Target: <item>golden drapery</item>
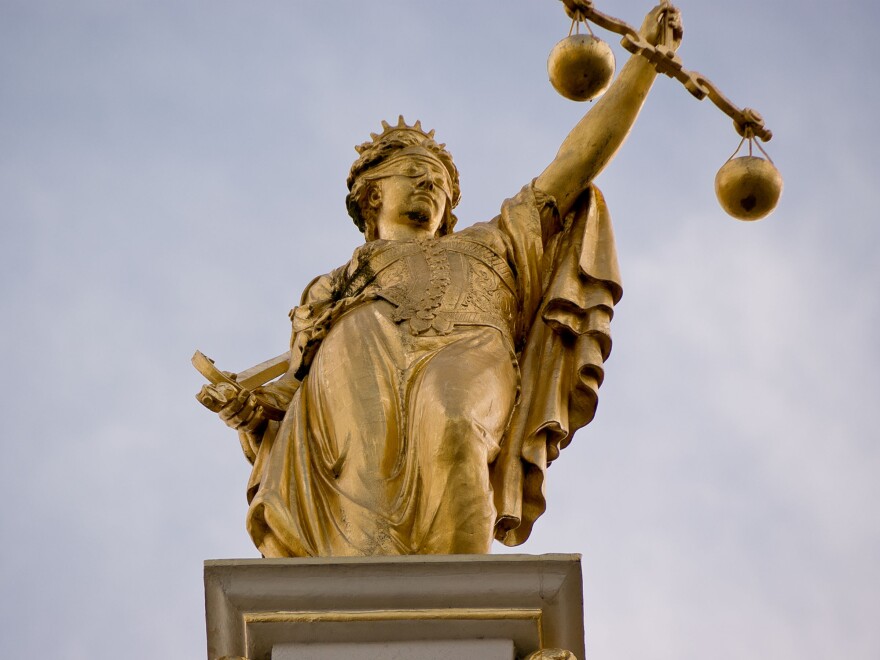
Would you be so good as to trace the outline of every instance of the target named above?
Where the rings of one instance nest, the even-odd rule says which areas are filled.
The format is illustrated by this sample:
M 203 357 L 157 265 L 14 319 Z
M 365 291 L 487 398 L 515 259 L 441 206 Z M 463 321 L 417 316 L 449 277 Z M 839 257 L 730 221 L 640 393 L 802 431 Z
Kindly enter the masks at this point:
M 414 337 L 403 330 L 387 297 L 365 288 L 340 299 L 333 283 L 341 273 L 354 277 L 373 249 L 369 244 L 345 267 L 313 281 L 293 315 L 292 352 L 302 383 L 281 399 L 288 412 L 282 422 L 270 422 L 260 438 L 243 434 L 243 445 L 254 466 L 249 486 L 248 530 L 264 556 L 312 556 L 487 551 L 492 534 L 508 546 L 525 542 L 537 517 L 545 510 L 543 483 L 547 466 L 570 441 L 574 432 L 593 418 L 610 342 L 609 323 L 621 290 L 610 217 L 599 190 L 589 189 L 564 222 L 554 215 L 552 201 L 529 185 L 503 205 L 500 217 L 460 233 L 489 243 L 501 236 L 514 275 L 518 310 L 507 335 L 485 325 L 462 326 L 447 335 Z
M 567 218 L 565 227 L 546 244 L 540 297 L 527 324 L 525 345 L 519 356 L 522 375 L 521 398 L 503 440 L 501 453 L 493 465 L 492 478 L 497 513 L 496 538 L 512 547 L 526 541 L 537 518 L 545 511 L 544 480 L 547 467 L 571 441 L 575 431 L 592 421 L 598 402 L 598 389 L 604 377 L 604 363 L 611 351 L 610 323 L 614 306 L 623 295 L 610 214 L 598 188 L 591 187 L 582 197 Z M 524 209 L 509 205 L 506 212 L 520 214 Z

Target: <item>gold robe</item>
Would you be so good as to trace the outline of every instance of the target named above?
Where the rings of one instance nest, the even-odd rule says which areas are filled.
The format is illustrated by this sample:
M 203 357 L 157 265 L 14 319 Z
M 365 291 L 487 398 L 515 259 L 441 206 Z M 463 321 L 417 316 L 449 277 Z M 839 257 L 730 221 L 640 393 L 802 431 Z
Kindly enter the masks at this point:
M 260 437 L 243 435 L 243 447 L 254 465 L 249 487 L 248 529 L 256 545 L 266 557 L 463 553 L 488 553 L 493 536 L 511 546 L 525 541 L 536 518 L 544 511 L 543 480 L 547 466 L 594 415 L 604 362 L 610 350 L 609 321 L 621 291 L 610 219 L 599 191 L 591 189 L 563 222 L 552 199 L 529 185 L 503 205 L 500 216 L 445 237 L 409 242 L 375 241 L 358 248 L 348 264 L 310 283 L 292 317 L 291 358 L 299 383 L 263 391 L 288 410 L 282 422 L 271 422 Z

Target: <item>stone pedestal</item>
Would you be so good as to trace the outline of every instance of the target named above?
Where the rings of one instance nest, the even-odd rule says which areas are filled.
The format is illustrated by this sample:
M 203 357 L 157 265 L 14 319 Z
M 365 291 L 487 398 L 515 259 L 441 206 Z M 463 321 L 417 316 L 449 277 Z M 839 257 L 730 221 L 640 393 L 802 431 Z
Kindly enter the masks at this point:
M 208 561 L 205 565 L 208 660 L 227 658 L 254 660 L 383 660 L 399 658 L 409 660 L 515 660 L 543 648 L 569 649 L 580 660 L 584 659 L 582 585 L 579 555 L 456 555 L 364 558 L 228 560 Z
M 515 660 L 515 649 L 512 640 L 424 640 L 414 641 L 355 643 L 293 644 L 277 645 L 272 652 L 272 660 L 443 660 L 471 658 L 483 660 Z

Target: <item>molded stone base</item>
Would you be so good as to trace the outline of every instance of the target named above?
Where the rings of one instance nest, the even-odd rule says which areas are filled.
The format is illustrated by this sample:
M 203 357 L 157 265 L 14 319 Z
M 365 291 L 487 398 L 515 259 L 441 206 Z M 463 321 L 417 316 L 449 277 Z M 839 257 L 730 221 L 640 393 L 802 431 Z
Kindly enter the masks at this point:
M 515 660 L 514 647 L 512 640 L 424 640 L 403 642 L 308 644 L 277 645 L 272 652 L 272 660 L 337 660 L 341 659 L 354 660 L 449 660 L 453 658 L 471 658 L 483 660 Z
M 541 648 L 563 648 L 584 659 L 582 587 L 580 555 L 452 555 L 395 557 L 232 560 L 206 561 L 205 566 L 206 606 L 209 660 L 228 658 L 255 660 L 328 660 L 333 657 L 360 660 L 404 658 L 411 660 L 447 659 L 508 660 L 522 658 Z

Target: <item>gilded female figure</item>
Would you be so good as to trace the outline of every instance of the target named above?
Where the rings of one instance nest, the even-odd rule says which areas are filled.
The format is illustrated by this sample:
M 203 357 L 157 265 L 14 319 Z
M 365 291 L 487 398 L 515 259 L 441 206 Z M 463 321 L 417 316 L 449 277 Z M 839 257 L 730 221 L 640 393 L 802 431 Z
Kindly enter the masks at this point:
M 610 219 L 600 192 L 591 184 L 626 138 L 657 74 L 647 61 L 633 55 L 609 91 L 573 129 L 550 166 L 504 205 L 498 217 L 454 233 L 454 209 L 459 197 L 459 175 L 448 151 L 417 124 L 383 125 L 383 132 L 357 148 L 359 155 L 348 178 L 347 209 L 367 240 L 345 265 L 312 281 L 291 313 L 292 333 L 289 367 L 281 378 L 250 391 L 229 385 L 207 385 L 199 397 L 221 403 L 220 418 L 237 430 L 253 470 L 249 485 L 248 531 L 264 556 L 326 556 L 488 552 L 493 538 L 514 546 L 524 541 L 544 508 L 543 483 L 546 468 L 579 428 L 592 419 L 610 345 L 609 322 L 621 290 Z M 648 14 L 640 32 L 643 39 L 658 43 L 660 16 L 668 10 L 678 46 L 681 33 L 677 10 L 659 7 Z

